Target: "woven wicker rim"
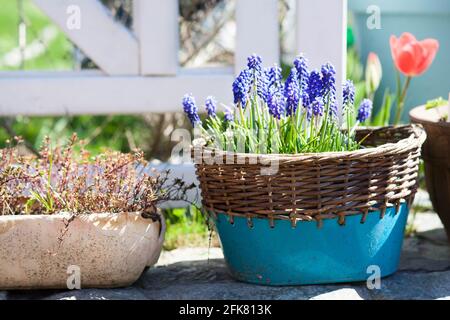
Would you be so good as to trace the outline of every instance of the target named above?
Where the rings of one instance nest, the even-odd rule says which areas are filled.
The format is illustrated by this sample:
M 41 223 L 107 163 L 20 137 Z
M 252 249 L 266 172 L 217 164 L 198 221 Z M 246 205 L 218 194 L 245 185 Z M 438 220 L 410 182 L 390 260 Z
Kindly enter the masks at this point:
M 396 142 L 388 143 L 379 146 L 359 149 L 352 151 L 312 153 L 282 154 L 266 154 L 244 153 L 225 151 L 208 147 L 198 146 L 193 146 L 193 151 L 198 150 L 210 152 L 216 156 L 232 156 L 240 158 L 257 158 L 261 160 L 270 160 L 275 159 L 280 161 L 303 160 L 328 160 L 336 158 L 340 160 L 358 158 L 373 155 L 375 156 L 379 154 L 386 155 L 399 152 L 403 152 L 422 145 L 426 138 L 426 134 L 421 125 L 419 124 L 411 124 L 411 125 L 364 128 L 357 130 L 360 132 L 368 131 L 367 132 L 375 133 L 388 130 L 394 130 L 411 129 L 411 134 L 407 137 Z
M 359 130 L 357 134 L 361 137 L 367 136 L 365 144 L 373 147 L 348 152 L 333 152 L 289 155 L 239 154 L 207 148 L 195 147 L 193 151 L 203 199 L 203 206 L 212 214 L 227 214 L 232 222 L 234 216 L 246 217 L 251 225 L 251 218 L 268 218 L 272 227 L 276 219 L 290 220 L 295 227 L 298 220 L 317 221 L 320 227 L 322 219 L 338 218 L 339 224 L 344 224 L 346 215 L 362 214 L 361 222 L 364 222 L 368 213 L 379 210 L 383 216 L 388 206 L 397 206 L 397 211 L 403 201 L 411 204 L 417 189 L 418 166 L 421 146 L 427 136 L 419 124 L 396 127 L 368 128 Z M 222 163 L 207 164 L 203 162 L 203 151 L 218 158 L 232 156 L 242 162 L 232 164 Z M 272 176 L 262 175 L 259 170 L 265 166 L 258 161 L 278 161 L 279 171 Z

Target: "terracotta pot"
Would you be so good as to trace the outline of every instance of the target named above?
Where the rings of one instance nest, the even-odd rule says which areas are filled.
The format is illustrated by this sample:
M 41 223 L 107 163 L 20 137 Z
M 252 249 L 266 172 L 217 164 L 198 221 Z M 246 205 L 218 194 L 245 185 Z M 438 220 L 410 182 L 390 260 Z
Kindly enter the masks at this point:
M 423 145 L 422 155 L 425 165 L 426 186 L 429 193 L 434 210 L 437 212 L 445 227 L 449 241 L 450 241 L 450 123 L 441 121 L 442 116 L 447 114 L 447 106 L 426 110 L 424 106 L 420 106 L 410 110 L 410 117 L 412 122 L 422 124 L 428 137 Z
M 164 218 L 154 221 L 150 218 L 145 218 L 139 213 L 114 213 L 80 214 L 66 226 L 72 214 L 66 213 L 51 215 L 32 215 L 0 216 L 0 289 L 33 289 L 54 288 L 65 289 L 77 283 L 75 278 L 79 275 L 81 287 L 117 287 L 128 286 L 137 280 L 145 268 L 156 263 L 160 254 L 165 232 Z

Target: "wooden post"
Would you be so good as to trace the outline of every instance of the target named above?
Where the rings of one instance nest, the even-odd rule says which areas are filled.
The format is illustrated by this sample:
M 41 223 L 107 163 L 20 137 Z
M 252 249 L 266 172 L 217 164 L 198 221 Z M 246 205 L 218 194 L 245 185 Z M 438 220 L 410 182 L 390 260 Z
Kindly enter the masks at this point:
M 339 107 L 341 107 L 342 95 L 342 85 L 346 78 L 346 48 L 347 8 L 347 0 L 297 0 L 297 47 L 297 51 L 305 54 L 309 61 L 312 68 L 319 68 L 324 62 L 331 62 L 336 69 L 337 74 L 336 85 Z
M 35 4 L 54 21 L 70 39 L 73 42 L 97 64 L 102 71 L 110 75 L 137 75 L 139 72 L 138 53 L 138 44 L 133 34 L 124 26 L 113 19 L 105 6 L 97 0 L 33 0 Z M 70 22 L 74 19 L 79 20 L 77 25 L 72 25 Z M 72 12 L 75 7 L 78 10 Z
M 143 75 L 176 75 L 178 68 L 179 36 L 178 9 L 178 0 L 141 0 L 134 0 L 133 5 L 134 30 L 138 38 L 139 45 L 140 67 L 140 73 Z
M 278 0 L 237 0 L 236 9 L 236 39 L 235 62 L 235 73 L 239 73 L 245 66 L 247 62 L 246 58 L 253 53 L 260 55 L 263 59 L 265 67 L 275 63 L 279 64 L 280 55 L 279 32 L 278 9 Z

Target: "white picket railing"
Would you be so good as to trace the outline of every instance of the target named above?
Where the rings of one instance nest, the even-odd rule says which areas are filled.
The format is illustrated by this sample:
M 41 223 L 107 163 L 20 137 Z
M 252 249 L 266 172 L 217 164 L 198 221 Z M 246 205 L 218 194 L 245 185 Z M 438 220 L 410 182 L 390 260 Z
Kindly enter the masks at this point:
M 278 11 L 278 0 L 236 0 L 236 43 L 234 68 L 184 69 L 178 66 L 178 0 L 133 0 L 134 22 L 132 31 L 115 21 L 99 0 L 33 0 L 36 5 L 54 21 L 68 37 L 74 43 L 100 67 L 99 71 L 54 72 L 0 72 L 0 116 L 27 115 L 123 114 L 153 112 L 172 112 L 180 110 L 180 98 L 187 92 L 192 92 L 200 101 L 209 95 L 214 95 L 220 102 L 229 103 L 232 99 L 230 87 L 234 76 L 246 62 L 246 57 L 254 52 L 260 54 L 266 63 L 279 62 L 280 54 Z M 346 37 L 346 20 L 347 0 L 296 0 L 296 29 L 297 51 L 305 53 L 314 68 L 327 60 L 334 64 L 340 77 L 337 81 L 338 89 L 345 77 Z M 184 175 L 188 181 L 195 179 L 191 165 L 176 166 L 168 164 L 177 176 Z M 80 12 L 80 29 L 68 27 L 69 9 L 75 6 Z

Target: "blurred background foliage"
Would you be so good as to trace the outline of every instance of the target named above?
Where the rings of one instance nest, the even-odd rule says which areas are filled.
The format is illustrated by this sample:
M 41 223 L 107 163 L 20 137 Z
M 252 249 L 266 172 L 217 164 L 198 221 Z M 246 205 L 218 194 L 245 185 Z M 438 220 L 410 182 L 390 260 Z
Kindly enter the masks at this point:
M 126 152 L 138 147 L 143 149 L 148 159 L 168 160 L 173 144 L 170 140 L 171 131 L 177 127 L 190 128 L 183 114 L 150 114 L 141 115 L 69 116 L 59 117 L 35 117 L 21 116 L 5 118 L 0 116 L 0 147 L 4 146 L 4 141 L 14 135 L 20 135 L 25 139 L 31 153 L 39 148 L 41 139 L 47 135 L 57 142 L 62 143 L 74 132 L 89 142 L 88 148 L 94 155 L 107 147 Z M 29 0 L 0 0 L 0 70 L 76 70 L 96 67 L 94 63 L 66 38 L 48 18 Z M 234 16 L 235 0 L 180 0 L 180 64 L 185 67 L 202 67 L 214 65 L 231 66 L 234 58 L 234 45 L 235 31 Z M 348 28 L 348 75 L 357 85 L 357 100 L 363 99 L 364 91 L 363 66 L 354 45 L 354 39 L 351 27 Z M 281 50 L 283 58 L 282 65 L 285 76 L 289 71 L 290 65 L 283 61 L 291 61 L 289 38 L 287 31 L 293 27 L 289 22 L 293 0 L 281 0 L 280 9 Z M 102 0 L 116 19 L 130 29 L 132 25 L 132 0 Z
M 127 152 L 135 148 L 141 148 L 149 159 L 168 160 L 173 144 L 170 139 L 173 128 L 191 128 L 182 113 L 173 113 L 159 114 L 151 113 L 141 115 L 68 116 L 58 117 L 30 117 L 26 116 L 0 117 L 0 148 L 5 146 L 5 141 L 14 136 L 21 136 L 25 139 L 28 152 L 33 153 L 39 148 L 42 140 L 45 136 L 50 136 L 55 143 L 64 143 L 75 132 L 88 142 L 88 150 L 95 154 L 109 148 Z M 95 64 L 67 39 L 65 35 L 29 0 L 0 0 L 0 71 L 28 70 L 75 70 L 96 68 Z M 180 64 L 184 67 L 194 68 L 209 66 L 231 66 L 234 58 L 235 22 L 234 17 L 235 0 L 180 0 Z M 166 249 L 189 245 L 209 245 L 208 229 L 200 212 L 196 208 L 165 210 L 168 226 Z M 293 37 L 294 19 L 293 0 L 280 0 L 280 25 L 282 62 L 283 74 L 287 76 L 294 53 Z M 365 91 L 364 64 L 366 57 L 360 57 L 356 49 L 351 20 L 347 35 L 348 42 L 347 75 L 354 82 L 357 89 L 356 99 L 357 103 L 367 95 Z M 132 0 L 102 0 L 116 20 L 128 28 L 132 28 Z M 217 244 L 215 237 L 212 244 Z

